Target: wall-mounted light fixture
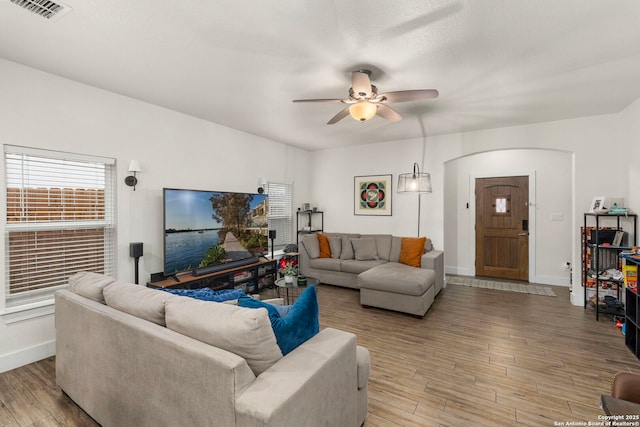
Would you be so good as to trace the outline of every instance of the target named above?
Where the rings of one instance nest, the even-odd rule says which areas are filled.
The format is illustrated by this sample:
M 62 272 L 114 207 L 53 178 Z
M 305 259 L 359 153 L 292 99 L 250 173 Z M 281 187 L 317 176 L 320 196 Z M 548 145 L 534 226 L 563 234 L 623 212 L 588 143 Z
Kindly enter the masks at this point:
M 132 160 L 129 165 L 128 172 L 133 172 L 133 175 L 127 176 L 125 179 L 125 184 L 129 186 L 132 186 L 134 191 L 138 181 L 137 180 L 136 174 L 137 172 L 141 172 L 140 166 L 137 160 Z
M 401 174 L 399 175 L 397 193 L 410 192 L 418 193 L 418 237 L 420 237 L 420 210 L 421 204 L 420 195 L 424 193 L 432 193 L 432 187 L 429 173 L 420 172 L 418 164 L 414 163 L 413 168 L 413 172 Z
M 257 190 L 259 194 L 264 194 L 267 189 L 267 180 L 264 178 L 260 178 L 259 181 L 259 185 Z

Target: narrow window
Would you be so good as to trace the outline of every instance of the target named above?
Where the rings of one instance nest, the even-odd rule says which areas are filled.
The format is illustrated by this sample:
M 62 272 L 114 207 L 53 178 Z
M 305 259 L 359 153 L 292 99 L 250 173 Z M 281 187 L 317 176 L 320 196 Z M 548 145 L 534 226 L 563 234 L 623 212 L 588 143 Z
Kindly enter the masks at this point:
M 508 198 L 496 198 L 495 201 L 495 212 L 498 213 L 507 213 Z
M 274 241 L 274 250 L 278 250 L 282 249 L 288 244 L 292 242 L 292 184 L 271 182 L 267 183 L 267 192 L 269 196 L 269 213 L 268 217 L 269 229 L 276 231 L 276 238 Z

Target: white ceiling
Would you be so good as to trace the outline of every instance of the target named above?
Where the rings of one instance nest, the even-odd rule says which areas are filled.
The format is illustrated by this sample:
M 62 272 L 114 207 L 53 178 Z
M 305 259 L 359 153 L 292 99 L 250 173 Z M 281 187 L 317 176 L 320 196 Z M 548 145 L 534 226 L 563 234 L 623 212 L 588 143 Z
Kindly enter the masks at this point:
M 0 57 L 35 68 L 276 141 L 312 150 L 346 145 L 394 140 L 619 112 L 640 97 L 640 0 L 257 0 L 246 2 L 231 0 L 197 0 L 189 2 L 162 0 L 63 0 L 72 12 L 53 23 L 4 0 L 0 0 Z M 390 105 L 406 118 L 396 124 L 377 117 L 363 124 L 347 118 L 334 125 L 324 124 L 344 106 L 338 103 L 291 103 L 294 98 L 346 98 L 350 84 L 350 71 L 361 68 L 373 69 L 372 81 L 381 92 L 411 89 L 439 89 L 439 99 Z

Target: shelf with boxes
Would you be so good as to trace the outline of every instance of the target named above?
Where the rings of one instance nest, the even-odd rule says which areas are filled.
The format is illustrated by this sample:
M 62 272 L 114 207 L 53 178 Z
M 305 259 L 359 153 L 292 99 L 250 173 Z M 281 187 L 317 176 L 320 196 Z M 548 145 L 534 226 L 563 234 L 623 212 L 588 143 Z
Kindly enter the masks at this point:
M 640 298 L 637 287 L 638 281 L 638 264 L 640 264 L 640 255 L 635 251 L 628 252 L 622 252 L 620 256 L 623 262 L 623 267 L 625 294 L 625 323 L 624 327 L 625 339 L 625 345 L 640 359 Z
M 619 257 L 620 253 L 636 245 L 637 227 L 636 222 L 637 216 L 633 214 L 584 213 L 584 225 L 581 230 L 582 264 L 582 285 L 584 289 L 584 308 L 593 307 L 599 321 L 599 314 L 608 314 L 620 317 L 625 316 L 620 299 L 624 297 L 620 291 L 623 282 L 622 263 Z

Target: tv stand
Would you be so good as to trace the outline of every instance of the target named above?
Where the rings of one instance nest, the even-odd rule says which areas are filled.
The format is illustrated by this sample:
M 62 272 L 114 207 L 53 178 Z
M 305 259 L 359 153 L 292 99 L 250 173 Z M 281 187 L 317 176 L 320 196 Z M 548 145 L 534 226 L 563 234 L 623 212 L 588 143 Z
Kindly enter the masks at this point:
M 193 272 L 176 275 L 170 275 L 167 279 L 152 283 L 147 283 L 147 287 L 156 288 L 189 289 L 209 288 L 214 290 L 231 289 L 241 289 L 248 293 L 256 292 L 264 288 L 269 287 L 275 282 L 277 269 L 275 260 L 259 259 L 258 261 L 251 264 L 233 267 L 207 274 L 198 275 L 194 275 Z
M 211 266 L 202 267 L 192 270 L 191 274 L 194 276 L 202 276 L 207 274 L 216 272 L 223 271 L 237 267 L 254 264 L 254 263 L 258 262 L 258 258 L 254 257 L 249 257 L 220 264 L 210 265 Z

